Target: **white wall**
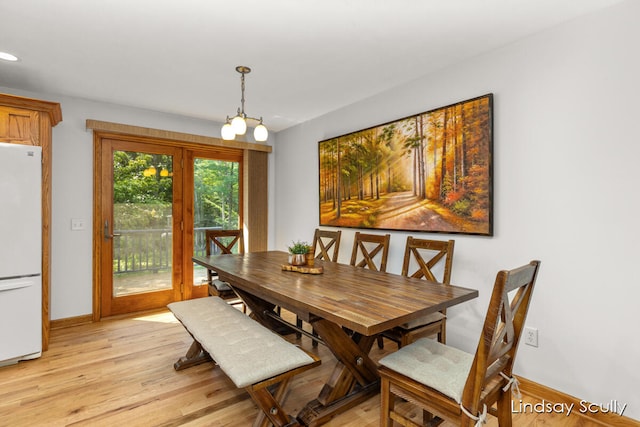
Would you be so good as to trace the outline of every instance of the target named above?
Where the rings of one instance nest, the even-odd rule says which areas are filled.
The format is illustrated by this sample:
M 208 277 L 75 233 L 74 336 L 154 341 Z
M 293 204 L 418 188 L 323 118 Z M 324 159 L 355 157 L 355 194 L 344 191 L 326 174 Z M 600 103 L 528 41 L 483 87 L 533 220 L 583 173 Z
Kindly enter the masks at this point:
M 628 1 L 596 14 L 584 17 L 423 78 L 278 134 L 276 163 L 275 210 L 275 248 L 284 250 L 291 239 L 310 239 L 318 223 L 318 141 L 492 92 L 494 96 L 494 237 L 420 234 L 434 238 L 456 238 L 456 249 L 452 282 L 481 290 L 479 299 L 449 310 L 448 343 L 474 352 L 496 271 L 539 259 L 543 262 L 527 324 L 539 329 L 539 349 L 521 344 L 515 373 L 581 399 L 606 405 L 613 399 L 629 404 L 624 415 L 640 420 L 639 370 L 640 340 L 630 332 L 640 325 L 637 306 L 640 295 L 637 243 L 640 237 L 637 167 L 640 153 L 636 127 L 640 116 L 640 58 L 635 50 L 640 36 L 640 2 Z M 407 233 L 392 232 L 389 271 L 399 273 Z M 344 228 L 339 261 L 348 263 L 354 230 Z
M 91 119 L 207 136 L 219 137 L 221 124 L 116 105 L 54 95 L 21 91 L 9 88 L 0 87 L 0 92 L 61 103 L 63 121 L 53 128 L 52 205 L 51 290 L 51 303 L 50 312 L 52 320 L 68 318 L 92 313 L 92 272 L 93 132 L 85 130 L 86 119 Z M 84 219 L 86 227 L 84 231 L 71 231 L 71 218 Z M 273 182 L 273 154 L 270 158 L 270 182 Z M 270 135 L 267 144 L 274 143 L 276 135 Z
M 540 330 L 540 348 L 520 346 L 516 374 L 592 402 L 607 403 L 614 398 L 629 405 L 624 415 L 640 420 L 639 372 L 640 340 L 627 332 L 640 323 L 636 307 L 640 292 L 636 242 L 640 240 L 636 166 L 640 151 L 635 132 L 639 115 L 640 84 L 640 60 L 635 51 L 640 35 L 640 2 L 628 1 L 602 12 L 582 18 L 504 48 L 425 77 L 417 81 L 269 137 L 275 149 L 270 157 L 269 248 L 284 249 L 292 239 L 310 239 L 318 224 L 317 199 L 318 172 L 317 141 L 491 92 L 494 93 L 494 237 L 430 235 L 457 240 L 452 282 L 481 290 L 479 299 L 450 310 L 448 342 L 473 352 L 496 272 L 536 259 L 542 260 L 540 276 L 527 324 Z M 51 316 L 54 320 L 92 313 L 91 223 L 92 213 L 92 133 L 84 130 L 87 118 L 217 137 L 220 124 L 96 102 L 0 87 L 1 92 L 61 102 L 63 121 L 53 129 L 52 295 Z M 406 233 L 393 232 L 389 270 L 399 272 Z M 340 262 L 348 262 L 354 230 L 344 230 Z M 70 218 L 86 219 L 86 231 L 70 231 Z

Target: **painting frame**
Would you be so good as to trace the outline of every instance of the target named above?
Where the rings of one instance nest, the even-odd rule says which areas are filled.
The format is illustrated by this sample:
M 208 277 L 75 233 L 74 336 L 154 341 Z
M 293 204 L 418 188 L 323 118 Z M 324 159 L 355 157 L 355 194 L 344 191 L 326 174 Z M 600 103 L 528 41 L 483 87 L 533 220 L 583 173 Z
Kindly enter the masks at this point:
M 480 96 L 327 139 L 318 142 L 319 188 L 319 226 L 416 232 L 493 236 L 493 93 Z

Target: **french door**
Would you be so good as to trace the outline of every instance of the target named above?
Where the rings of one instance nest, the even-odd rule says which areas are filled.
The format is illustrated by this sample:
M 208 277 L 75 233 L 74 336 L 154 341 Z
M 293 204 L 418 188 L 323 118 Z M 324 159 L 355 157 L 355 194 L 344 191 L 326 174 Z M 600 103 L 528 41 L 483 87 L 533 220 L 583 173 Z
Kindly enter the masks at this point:
M 242 188 L 241 184 L 242 170 L 242 157 L 236 153 L 225 153 L 217 152 L 213 153 L 209 150 L 192 150 L 185 151 L 185 188 L 189 189 L 185 213 L 186 222 L 188 226 L 185 235 L 185 246 L 192 250 L 191 255 L 204 255 L 206 251 L 205 233 L 207 229 L 237 229 L 242 227 Z M 206 285 L 207 277 L 207 272 L 205 268 L 192 262 L 189 255 L 185 265 L 185 281 L 191 285 L 185 288 L 185 299 L 207 295 L 208 289 Z
M 103 137 L 96 147 L 99 152 L 96 162 L 96 220 L 100 227 L 94 227 L 96 255 L 99 265 L 94 280 L 94 289 L 99 296 L 97 318 L 163 307 L 170 302 L 207 295 L 206 272 L 192 262 L 191 257 L 204 251 L 204 231 L 208 228 L 238 228 L 241 223 L 241 178 L 242 152 L 229 152 L 202 148 L 173 145 L 165 141 L 141 140 L 135 138 Z
M 102 173 L 101 270 L 101 311 L 103 317 L 113 315 L 156 308 L 181 299 L 182 217 L 182 150 L 174 147 L 122 140 L 105 139 L 101 146 Z

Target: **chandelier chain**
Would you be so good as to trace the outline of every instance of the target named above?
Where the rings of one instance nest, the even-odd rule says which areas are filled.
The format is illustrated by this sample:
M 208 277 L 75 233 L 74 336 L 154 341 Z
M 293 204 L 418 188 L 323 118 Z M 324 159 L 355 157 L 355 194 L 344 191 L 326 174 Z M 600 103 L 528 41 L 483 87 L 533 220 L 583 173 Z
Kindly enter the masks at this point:
M 242 117 L 246 117 L 245 110 L 244 112 L 245 98 L 244 94 L 245 92 L 245 72 L 244 70 L 239 72 L 241 72 L 241 110 L 239 113 Z

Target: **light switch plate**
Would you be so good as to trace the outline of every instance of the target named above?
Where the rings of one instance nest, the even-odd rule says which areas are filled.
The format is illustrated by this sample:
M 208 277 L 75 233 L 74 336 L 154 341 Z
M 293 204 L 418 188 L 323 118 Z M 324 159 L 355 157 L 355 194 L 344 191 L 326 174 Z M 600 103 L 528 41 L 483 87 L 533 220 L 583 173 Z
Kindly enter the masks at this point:
M 85 229 L 85 222 L 83 219 L 79 219 L 75 218 L 76 219 L 71 219 L 71 230 L 76 231 Z

